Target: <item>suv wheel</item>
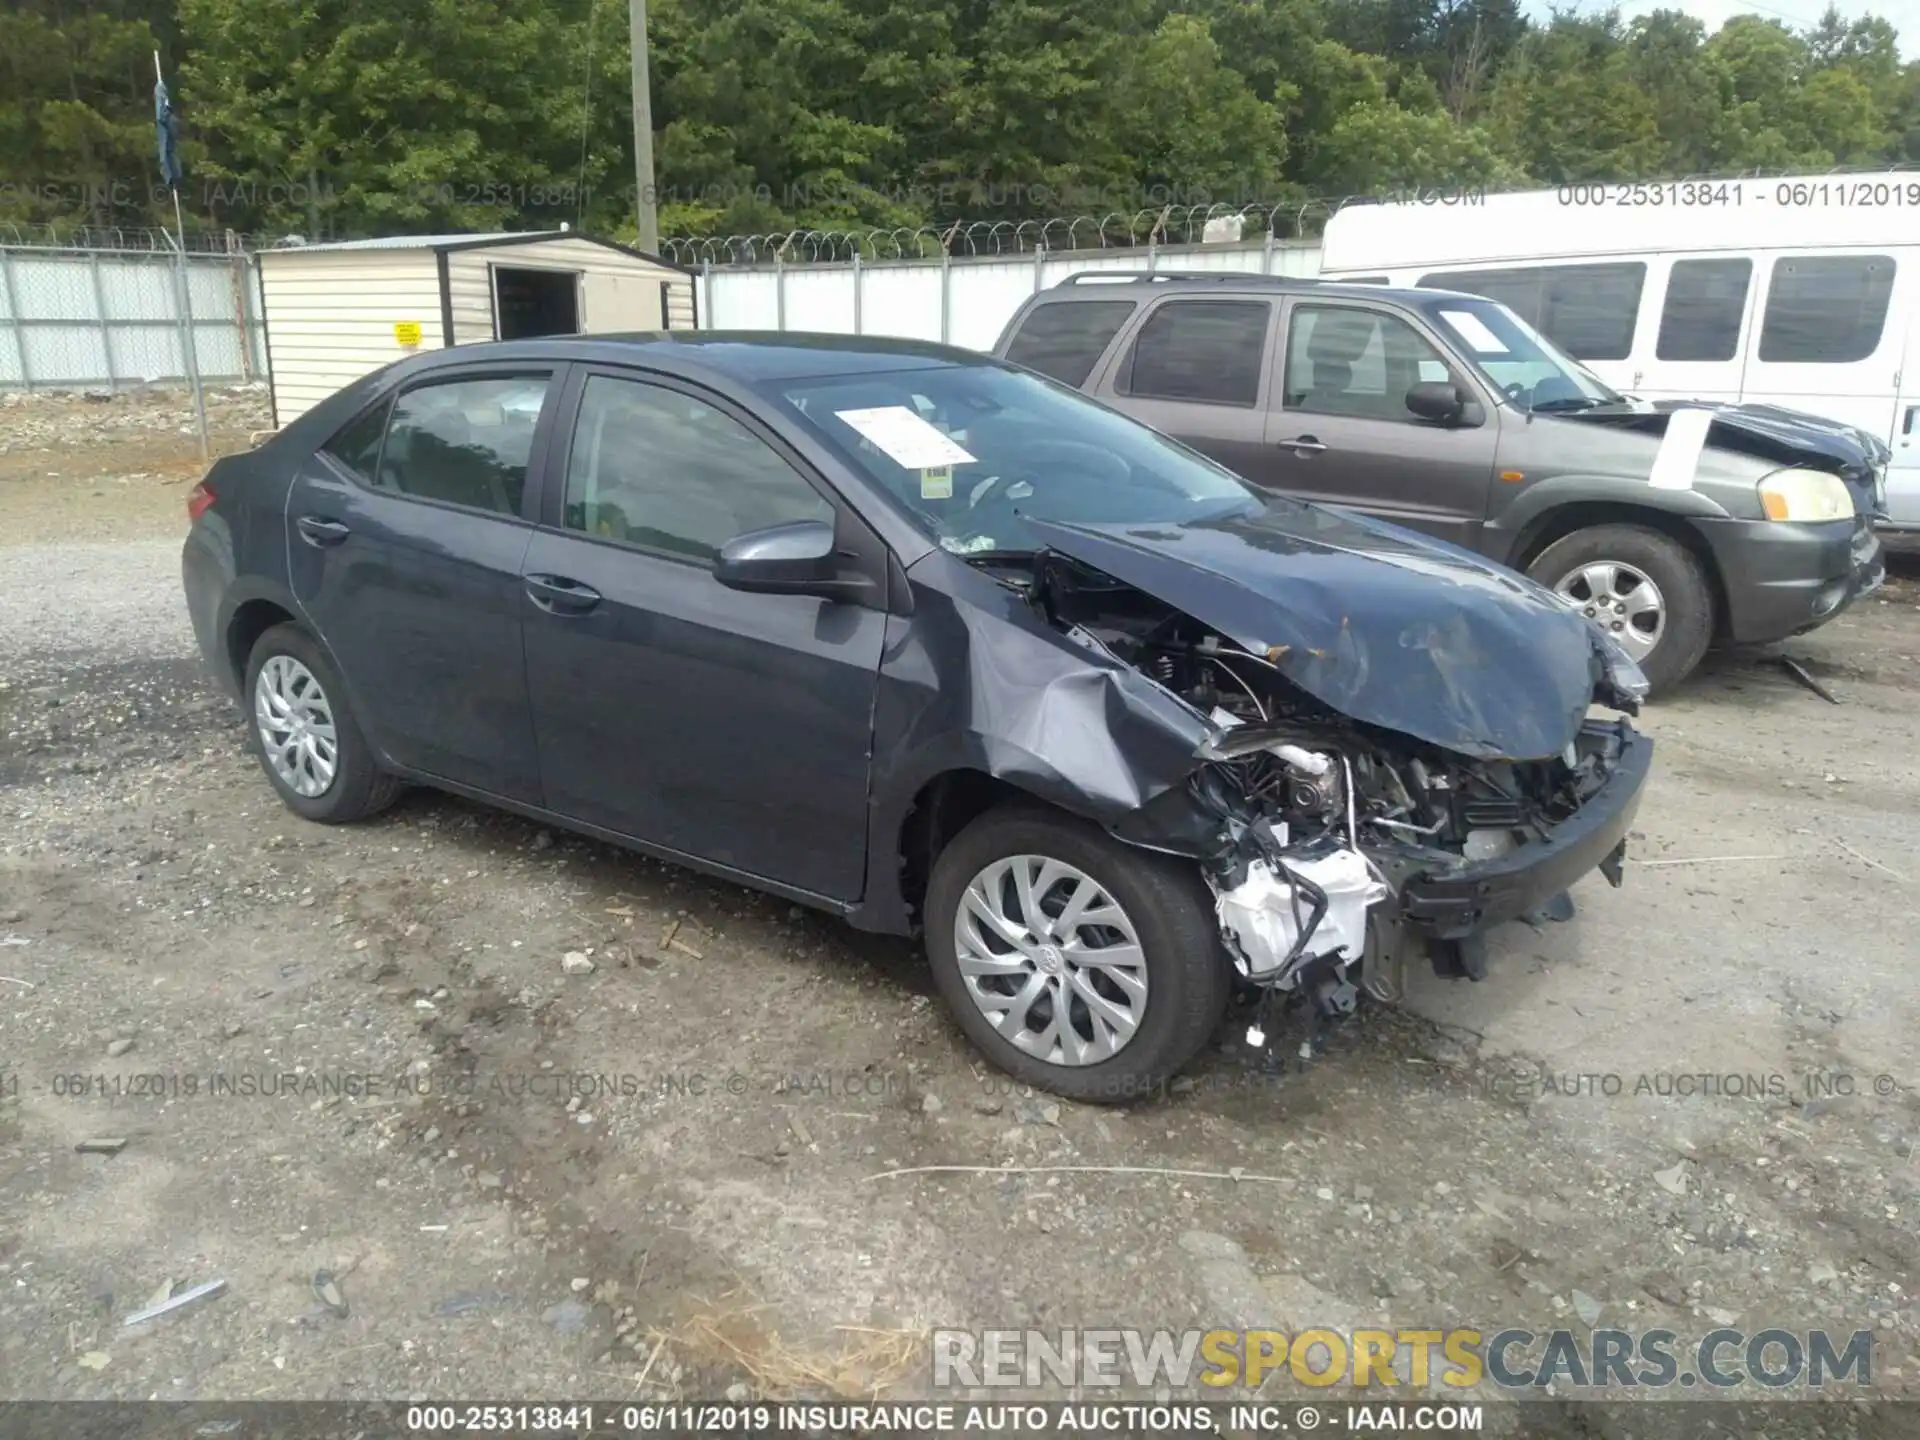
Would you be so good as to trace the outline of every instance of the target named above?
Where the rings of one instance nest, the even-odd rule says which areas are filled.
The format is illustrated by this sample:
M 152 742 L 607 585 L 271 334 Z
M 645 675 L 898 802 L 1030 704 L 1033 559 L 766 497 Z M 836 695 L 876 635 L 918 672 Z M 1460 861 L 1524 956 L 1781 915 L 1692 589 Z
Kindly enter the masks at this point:
M 1713 601 L 1707 578 L 1695 556 L 1671 537 L 1649 528 L 1625 524 L 1597 526 L 1577 531 L 1548 546 L 1528 567 L 1529 576 L 1554 591 L 1566 604 L 1593 620 L 1640 664 L 1655 694 L 1667 690 L 1691 673 L 1707 650 L 1713 631 Z
M 1192 865 L 1133 849 L 1079 820 L 1039 807 L 996 809 L 973 822 L 942 851 L 931 874 L 926 909 L 927 948 L 938 987 L 958 1024 L 995 1065 L 1023 1081 L 1082 1102 L 1119 1102 L 1148 1095 L 1168 1080 L 1203 1047 L 1223 1015 L 1231 978 L 1204 884 Z
M 287 806 L 305 818 L 324 823 L 345 823 L 370 816 L 389 806 L 402 788 L 399 781 L 381 771 L 345 700 L 344 687 L 319 646 L 302 629 L 283 623 L 263 633 L 249 655 L 245 693 L 254 744 L 269 782 Z

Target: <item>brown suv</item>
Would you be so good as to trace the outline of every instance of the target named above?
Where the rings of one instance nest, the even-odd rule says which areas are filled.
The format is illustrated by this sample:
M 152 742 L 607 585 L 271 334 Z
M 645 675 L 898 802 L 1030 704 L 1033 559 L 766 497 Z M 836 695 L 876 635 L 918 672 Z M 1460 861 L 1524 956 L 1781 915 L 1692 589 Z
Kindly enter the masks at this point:
M 1093 396 L 1219 460 L 1261 488 L 1364 511 L 1468 548 L 1528 573 L 1603 627 L 1641 664 L 1656 689 L 1671 686 L 1693 669 L 1712 641 L 1771 641 L 1824 624 L 1885 577 L 1872 519 L 1883 512 L 1884 445 L 1845 426 L 1775 407 L 1651 404 L 1617 394 L 1497 301 L 1463 293 L 1216 272 L 1085 272 L 1031 298 L 1010 321 L 994 352 Z

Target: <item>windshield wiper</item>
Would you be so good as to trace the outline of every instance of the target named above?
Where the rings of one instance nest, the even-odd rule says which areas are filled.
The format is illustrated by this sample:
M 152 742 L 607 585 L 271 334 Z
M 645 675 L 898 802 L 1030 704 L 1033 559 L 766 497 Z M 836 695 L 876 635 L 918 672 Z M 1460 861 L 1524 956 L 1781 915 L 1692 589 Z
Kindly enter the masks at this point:
M 1533 404 L 1528 408 L 1535 413 L 1545 413 L 1579 411 L 1598 407 L 1615 402 L 1602 400 L 1584 396 L 1577 397 L 1558 397 Z

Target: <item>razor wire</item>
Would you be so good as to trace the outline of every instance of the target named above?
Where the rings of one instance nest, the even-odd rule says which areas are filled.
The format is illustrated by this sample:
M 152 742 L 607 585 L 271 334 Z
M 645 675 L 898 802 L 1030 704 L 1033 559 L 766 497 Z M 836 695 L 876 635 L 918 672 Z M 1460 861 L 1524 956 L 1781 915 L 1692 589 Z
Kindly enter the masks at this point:
M 1234 238 L 1309 238 L 1340 206 L 1373 198 L 1355 196 L 1233 206 L 1222 203 L 1157 206 L 1132 210 L 1018 219 L 989 219 L 895 227 L 801 228 L 752 234 L 662 237 L 661 253 L 681 265 L 757 265 L 775 263 L 847 263 L 855 259 L 894 260 L 981 258 L 1050 252 L 1140 248 L 1200 243 L 1210 223 L 1239 220 Z
M 1897 173 L 1920 170 L 1920 163 L 1829 166 L 1825 171 L 1783 171 L 1768 167 L 1684 173 L 1637 181 L 1526 181 L 1502 187 L 1454 183 L 1239 205 L 1193 203 L 1023 219 L 984 219 L 890 227 L 800 228 L 743 234 L 662 237 L 662 256 L 688 267 L 850 263 L 855 260 L 914 260 L 968 258 L 1201 244 L 1211 222 L 1238 219 L 1237 241 L 1313 239 L 1333 214 L 1348 206 L 1403 201 L 1414 197 L 1491 196 L 1554 189 L 1567 183 L 1660 185 L 1691 182 L 1794 178 L 1798 176 Z
M 0 219 L 0 248 L 171 254 L 179 251 L 179 236 L 161 227 L 102 225 L 57 221 L 23 224 Z M 281 243 L 274 237 L 239 233 L 230 229 L 187 231 L 184 247 L 188 254 L 206 255 L 249 254 Z

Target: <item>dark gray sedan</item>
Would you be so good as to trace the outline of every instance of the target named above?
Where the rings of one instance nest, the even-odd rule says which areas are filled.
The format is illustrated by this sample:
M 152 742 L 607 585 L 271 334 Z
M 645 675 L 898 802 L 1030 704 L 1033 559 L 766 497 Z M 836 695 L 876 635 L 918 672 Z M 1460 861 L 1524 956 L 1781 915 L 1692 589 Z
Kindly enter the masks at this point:
M 557 339 L 462 348 L 406 360 L 341 391 L 252 452 L 220 461 L 192 495 L 183 576 L 194 627 L 211 669 L 247 708 L 267 779 L 293 811 L 321 823 L 368 817 L 411 782 L 462 794 L 832 911 L 867 929 L 923 934 L 939 985 L 962 1029 L 1013 1075 L 1079 1099 L 1128 1099 L 1163 1083 L 1207 1041 L 1234 985 L 1303 1004 L 1316 1023 L 1399 989 L 1397 967 L 1419 950 L 1444 974 L 1481 977 L 1488 928 L 1521 915 L 1569 915 L 1568 886 L 1596 867 L 1615 882 L 1652 749 L 1627 721 L 1646 685 L 1626 653 L 1541 587 L 1477 557 L 1385 524 L 1253 492 L 1222 467 L 1068 389 L 983 356 L 934 346 L 850 337 L 697 335 Z

